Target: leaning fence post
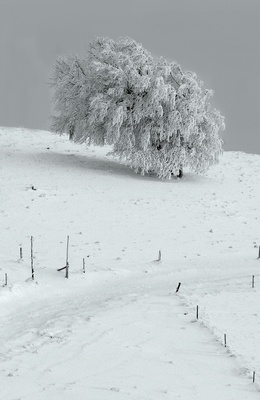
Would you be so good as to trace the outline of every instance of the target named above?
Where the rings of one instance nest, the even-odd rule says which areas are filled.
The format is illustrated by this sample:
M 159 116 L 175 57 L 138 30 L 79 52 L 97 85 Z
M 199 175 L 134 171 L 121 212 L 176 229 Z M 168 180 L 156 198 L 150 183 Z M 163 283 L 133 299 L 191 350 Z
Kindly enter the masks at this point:
M 174 293 L 178 293 L 179 290 L 181 285 L 181 282 L 179 282 L 178 287 L 177 285 L 176 292 Z

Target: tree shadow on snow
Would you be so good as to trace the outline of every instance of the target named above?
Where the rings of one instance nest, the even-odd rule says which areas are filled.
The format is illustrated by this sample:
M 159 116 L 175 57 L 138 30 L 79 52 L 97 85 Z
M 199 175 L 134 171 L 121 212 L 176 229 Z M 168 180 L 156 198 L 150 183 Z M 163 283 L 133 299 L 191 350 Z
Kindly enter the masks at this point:
M 92 154 L 87 154 L 82 155 L 70 150 L 65 153 L 50 150 L 47 152 L 43 152 L 36 155 L 31 153 L 27 153 L 27 157 L 32 157 L 39 165 L 44 163 L 50 167 L 54 164 L 56 168 L 62 168 L 74 170 L 79 169 L 87 171 L 95 171 L 99 172 L 103 175 L 111 174 L 113 175 L 125 177 L 137 180 L 158 182 L 165 183 L 183 183 L 187 182 L 192 183 L 199 183 L 208 178 L 200 176 L 190 172 L 184 172 L 184 176 L 180 179 L 174 177 L 170 180 L 161 180 L 154 173 L 143 175 L 137 174 L 130 167 L 111 156 L 105 155 L 102 156 L 94 154 L 89 150 Z M 20 155 L 24 158 L 25 154 Z
M 41 161 L 49 165 L 53 164 L 59 168 L 69 168 L 72 170 L 79 169 L 87 171 L 94 171 L 99 172 L 103 175 L 110 174 L 118 175 L 133 178 L 144 178 L 139 175 L 135 174 L 135 172 L 126 165 L 112 158 L 112 156 L 102 156 L 87 154 L 83 155 L 72 152 L 68 152 L 67 154 L 52 151 L 48 153 L 43 153 L 40 155 Z

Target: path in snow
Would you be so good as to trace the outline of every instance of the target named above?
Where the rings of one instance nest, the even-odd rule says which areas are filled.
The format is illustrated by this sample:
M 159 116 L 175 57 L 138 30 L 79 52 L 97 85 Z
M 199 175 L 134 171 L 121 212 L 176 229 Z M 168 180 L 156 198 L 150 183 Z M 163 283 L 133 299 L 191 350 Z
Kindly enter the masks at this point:
M 85 149 L 47 132 L 1 128 L 0 133 L 0 242 L 2 246 L 0 254 L 0 274 L 8 273 L 8 286 L 0 290 L 1 385 L 0 399 L 25 400 L 86 398 L 101 400 L 113 398 L 153 399 L 168 398 L 195 399 L 222 398 L 233 399 L 255 398 L 259 384 L 252 385 L 248 377 L 255 369 L 257 378 L 260 374 L 259 338 L 260 334 L 259 313 L 256 305 L 260 302 L 259 263 L 255 256 L 260 243 L 258 214 L 260 191 L 257 179 L 260 173 L 260 156 L 229 152 L 202 178 L 188 172 L 182 180 L 161 183 L 154 177 L 141 177 L 105 155 L 106 149 Z M 70 234 L 70 278 L 67 282 L 57 268 L 64 266 L 66 238 Z M 30 236 L 34 238 L 35 267 L 37 284 L 30 283 Z M 193 323 L 196 303 L 200 308 L 200 323 Z M 86 258 L 87 273 L 82 275 L 82 257 Z M 225 332 L 228 339 L 228 350 L 221 345 Z M 162 264 L 152 262 L 158 257 L 158 250 L 162 251 Z M 173 295 L 178 282 L 182 282 L 179 296 Z M 250 286 L 252 273 L 256 278 L 256 287 L 252 290 Z M 19 261 L 19 246 L 23 247 L 24 259 Z M 202 327 L 206 324 L 214 335 Z
M 240 399 L 250 395 L 250 399 L 257 399 L 258 395 L 250 381 L 244 376 L 244 372 L 225 348 L 211 336 L 208 330 L 195 319 L 190 310 L 181 305 L 181 301 L 175 294 L 167 292 L 167 283 L 158 287 L 158 282 L 147 275 L 141 280 L 116 279 L 98 287 L 98 293 L 93 286 L 88 297 L 84 292 L 73 295 L 72 299 L 62 300 L 56 303 L 51 299 L 41 306 L 32 304 L 30 308 L 19 306 L 17 312 L 3 318 L 0 333 L 2 342 L 1 357 L 1 398 L 8 400 L 39 400 L 49 398 L 66 400 L 91 398 L 104 400 L 116 398 L 142 400 L 179 399 L 219 399 L 220 393 L 223 400 Z

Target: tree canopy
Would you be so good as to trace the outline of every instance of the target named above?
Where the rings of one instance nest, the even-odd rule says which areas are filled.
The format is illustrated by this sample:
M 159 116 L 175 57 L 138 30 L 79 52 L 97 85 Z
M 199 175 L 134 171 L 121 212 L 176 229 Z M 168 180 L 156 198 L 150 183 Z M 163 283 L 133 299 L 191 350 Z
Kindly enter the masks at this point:
M 139 44 L 129 38 L 121 38 L 116 41 L 109 38 L 96 38 L 90 43 L 87 56 L 83 58 L 76 56 L 62 57 L 57 60 L 54 69 L 52 80 L 56 113 L 53 117 L 52 131 L 69 134 L 71 141 L 102 146 L 107 144 L 112 146 L 111 154 L 126 160 L 130 167 L 143 174 L 152 171 L 162 179 L 177 175 L 185 166 L 199 174 L 206 171 L 210 165 L 216 163 L 222 150 L 222 140 L 219 132 L 224 129 L 224 120 L 219 111 L 213 108 L 209 101 L 214 91 L 204 89 L 202 83 L 193 72 L 184 72 L 178 64 L 162 58 L 155 58 Z

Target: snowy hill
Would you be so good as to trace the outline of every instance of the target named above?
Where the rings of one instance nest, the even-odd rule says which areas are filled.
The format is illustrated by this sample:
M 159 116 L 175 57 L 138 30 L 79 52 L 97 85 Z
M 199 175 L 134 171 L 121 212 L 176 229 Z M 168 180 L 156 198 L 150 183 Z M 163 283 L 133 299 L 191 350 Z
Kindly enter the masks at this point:
M 97 400 L 120 399 L 148 400 L 175 399 L 259 399 L 260 377 L 260 261 L 257 257 L 259 244 L 260 155 L 226 152 L 219 163 L 202 177 L 187 172 L 182 180 L 160 181 L 154 176 L 142 177 L 107 155 L 108 148 L 92 148 L 86 149 L 48 132 L 13 128 L 0 128 L 0 214 L 1 234 L 0 271 L 3 280 L 0 289 L 0 365 L 1 375 L 0 400 L 86 399 Z M 65 265 L 67 236 L 69 236 L 69 279 L 64 278 L 64 271 L 56 272 Z M 33 241 L 35 280 L 31 280 L 30 237 Z M 161 250 L 161 262 L 156 261 Z M 84 257 L 86 273 L 82 271 Z M 174 293 L 180 281 L 180 291 Z M 251 381 L 255 371 L 255 384 Z

